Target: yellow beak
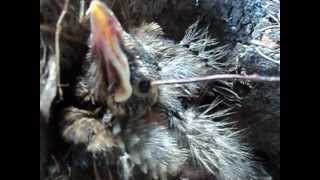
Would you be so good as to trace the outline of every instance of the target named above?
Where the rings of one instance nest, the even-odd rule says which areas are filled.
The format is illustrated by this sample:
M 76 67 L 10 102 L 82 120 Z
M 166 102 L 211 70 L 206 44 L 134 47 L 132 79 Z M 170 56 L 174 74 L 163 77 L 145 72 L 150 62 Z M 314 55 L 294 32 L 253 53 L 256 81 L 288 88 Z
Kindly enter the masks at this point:
M 87 14 L 90 18 L 91 28 L 91 45 L 93 53 L 97 53 L 100 54 L 106 69 L 108 79 L 108 83 L 115 82 L 116 86 L 114 92 L 114 100 L 117 102 L 122 102 L 126 100 L 131 96 L 132 92 L 132 87 L 130 83 L 130 73 L 128 61 L 126 56 L 121 47 L 123 30 L 119 22 L 110 9 L 106 5 L 101 2 L 97 0 L 93 0 L 90 5 Z

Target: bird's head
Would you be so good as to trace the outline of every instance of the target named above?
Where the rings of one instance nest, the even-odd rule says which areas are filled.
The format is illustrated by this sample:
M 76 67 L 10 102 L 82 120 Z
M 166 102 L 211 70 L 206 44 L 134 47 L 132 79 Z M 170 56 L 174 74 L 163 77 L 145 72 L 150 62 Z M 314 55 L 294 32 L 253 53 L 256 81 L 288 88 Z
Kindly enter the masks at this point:
M 98 101 L 106 103 L 115 116 L 129 116 L 133 115 L 140 116 L 144 114 L 157 100 L 158 96 L 158 92 L 157 88 L 151 86 L 151 80 L 158 78 L 158 66 L 149 54 L 144 49 L 136 39 L 124 31 L 119 22 L 111 10 L 106 5 L 99 1 L 93 0 L 89 8 L 87 14 L 90 17 L 91 33 L 89 45 L 90 43 L 91 58 L 96 67 L 96 76 L 93 91 Z

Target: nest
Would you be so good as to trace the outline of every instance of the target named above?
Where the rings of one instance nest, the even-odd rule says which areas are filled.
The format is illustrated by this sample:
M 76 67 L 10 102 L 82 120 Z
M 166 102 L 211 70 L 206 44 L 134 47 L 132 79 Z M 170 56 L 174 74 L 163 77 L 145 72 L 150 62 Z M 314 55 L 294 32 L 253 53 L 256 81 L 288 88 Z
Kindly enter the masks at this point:
M 69 103 L 70 87 L 73 87 L 77 76 L 79 75 L 82 63 L 86 56 L 88 49 L 87 42 L 90 32 L 87 20 L 85 16 L 85 12 L 91 1 L 83 0 L 40 0 L 40 126 L 40 179 L 69 179 L 70 177 L 78 179 L 86 179 L 86 177 L 77 177 L 77 174 L 71 174 L 70 168 L 72 165 L 68 163 L 70 148 L 60 137 L 59 124 L 59 118 L 55 111 Z M 257 67 L 251 68 L 253 64 L 247 65 L 245 61 L 239 61 L 239 57 L 241 53 L 246 54 L 248 51 L 258 57 L 264 59 L 263 63 L 258 63 L 258 72 L 261 72 L 260 64 L 263 68 L 262 75 L 278 75 L 280 70 L 280 43 L 278 35 L 280 27 L 280 18 L 278 15 L 278 5 L 276 1 L 268 1 L 266 14 L 270 16 L 272 23 L 267 22 L 263 25 L 257 26 L 257 32 L 249 35 L 255 37 L 250 40 L 250 47 L 243 50 L 242 44 L 237 44 L 239 39 L 235 38 L 229 39 L 223 38 L 226 36 L 234 37 L 231 30 L 225 22 L 210 14 L 203 15 L 209 11 L 202 11 L 209 7 L 196 1 L 174 1 L 160 0 L 158 1 L 112 0 L 105 3 L 112 8 L 125 30 L 138 26 L 145 22 L 155 22 L 159 23 L 165 32 L 165 36 L 176 41 L 180 40 L 184 35 L 185 30 L 200 17 L 203 17 L 199 26 L 203 26 L 207 21 L 212 21 L 214 25 L 219 25 L 219 27 L 214 28 L 209 28 L 210 34 L 224 41 L 228 44 L 232 44 L 224 60 L 231 59 L 234 63 L 225 68 L 230 72 L 238 72 L 240 68 L 241 71 L 250 72 Z M 206 104 L 213 101 L 215 95 L 224 92 L 223 97 L 230 96 L 229 103 L 225 106 L 236 106 L 241 107 L 240 97 L 234 98 L 233 93 L 222 90 L 202 98 L 207 101 L 198 104 Z M 237 81 L 248 89 L 252 89 L 252 84 L 243 84 L 242 81 Z M 96 167 L 91 172 L 98 179 Z M 234 83 L 224 85 L 239 88 Z M 211 8 L 221 7 L 216 5 Z

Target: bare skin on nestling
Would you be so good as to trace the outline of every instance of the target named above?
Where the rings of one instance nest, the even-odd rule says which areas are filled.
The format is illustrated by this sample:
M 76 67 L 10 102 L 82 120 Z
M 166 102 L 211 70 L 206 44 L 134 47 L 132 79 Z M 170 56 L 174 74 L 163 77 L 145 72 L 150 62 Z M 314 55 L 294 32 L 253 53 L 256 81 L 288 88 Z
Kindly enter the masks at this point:
M 74 96 L 77 102 L 82 102 L 87 107 L 69 107 L 64 112 L 63 136 L 69 143 L 86 145 L 87 151 L 95 154 L 103 152 L 111 152 L 111 149 L 117 149 L 121 152 L 116 162 L 109 162 L 116 164 L 121 171 L 119 176 L 124 179 L 128 179 L 133 176 L 134 167 L 139 167 L 140 171 L 155 179 L 159 178 L 165 179 L 169 176 L 177 176 L 187 165 L 202 169 L 220 179 L 232 179 L 237 178 L 244 179 L 252 177 L 253 173 L 249 150 L 244 146 L 240 144 L 239 133 L 229 129 L 227 123 L 213 121 L 213 119 L 223 117 L 228 111 L 207 114 L 221 102 L 217 101 L 207 107 L 207 111 L 201 113 L 200 108 L 185 103 L 181 100 L 197 97 L 203 89 L 202 84 L 187 84 L 168 86 L 152 86 L 150 81 L 162 79 L 192 77 L 207 74 L 210 69 L 206 61 L 210 58 L 214 58 L 213 51 L 207 52 L 204 48 L 212 42 L 210 38 L 194 47 L 184 47 L 192 41 L 197 41 L 194 26 L 190 29 L 185 38 L 178 44 L 163 39 L 160 27 L 155 24 L 147 24 L 133 30 L 130 34 L 123 31 L 120 24 L 109 8 L 99 1 L 92 1 L 88 13 L 91 25 L 91 34 L 89 42 L 90 50 L 88 57 L 83 64 L 83 72 L 79 77 Z M 199 54 L 192 53 L 192 48 L 197 49 Z M 97 107 L 98 112 L 93 112 L 92 107 Z M 102 115 L 98 111 L 103 111 Z

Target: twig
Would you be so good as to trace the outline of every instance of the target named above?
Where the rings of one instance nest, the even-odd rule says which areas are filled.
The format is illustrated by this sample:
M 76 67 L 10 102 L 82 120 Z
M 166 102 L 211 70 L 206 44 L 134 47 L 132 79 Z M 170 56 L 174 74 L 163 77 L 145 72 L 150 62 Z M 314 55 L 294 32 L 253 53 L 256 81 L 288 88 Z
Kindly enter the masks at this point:
M 84 18 L 85 4 L 84 0 L 80 0 L 80 5 L 79 20 L 80 25 L 82 23 Z
M 57 64 L 56 70 L 56 74 L 57 78 L 56 78 L 58 87 L 58 91 L 61 98 L 62 96 L 62 90 L 60 86 L 60 45 L 59 41 L 61 30 L 62 32 L 62 27 L 61 25 L 62 21 L 64 18 L 67 12 L 68 7 L 69 3 L 69 0 L 65 0 L 64 6 L 62 11 L 60 15 L 56 25 L 55 42 L 55 52 L 56 66 Z
M 266 27 L 256 30 L 262 32 L 268 30 L 268 29 L 272 29 L 279 28 L 280 30 L 280 25 L 271 25 Z
M 112 8 L 114 7 L 116 1 L 115 0 L 110 3 L 113 3 L 109 6 Z M 120 3 L 121 3 L 121 2 L 120 1 Z
M 40 62 L 44 64 L 41 65 L 40 63 L 40 76 L 42 75 L 45 68 L 44 68 L 46 64 L 47 52 L 47 47 L 44 42 L 42 34 L 40 33 L 41 38 L 40 36 L 41 46 L 43 50 L 43 53 L 42 58 Z
M 279 19 L 270 13 L 269 12 L 269 16 L 275 21 L 276 21 L 276 24 L 279 25 L 280 25 L 280 23 Z
M 91 159 L 93 159 L 93 163 L 94 175 L 96 180 L 102 180 L 99 174 L 96 166 L 96 162 L 94 157 Z
M 123 2 L 124 1 L 119 1 L 119 5 L 121 10 L 121 14 L 122 14 L 125 20 L 126 25 L 129 24 L 129 17 L 130 19 L 129 15 L 128 8 L 125 7 L 128 7 L 122 4 Z M 111 7 L 112 7 L 114 6 L 116 1 L 112 1 Z
M 60 38 L 64 38 L 64 39 L 78 43 L 85 45 L 86 45 L 86 43 L 80 40 L 78 39 L 80 38 L 75 37 L 65 33 L 61 32 L 60 33 Z M 56 30 L 56 28 L 54 27 L 50 27 L 49 25 L 41 24 L 40 27 L 40 31 L 49 33 L 54 34 L 55 34 Z
M 109 180 L 114 180 L 114 179 L 111 173 L 109 168 L 107 169 Z
M 255 74 L 251 75 L 247 75 L 231 74 L 217 74 L 219 75 L 214 75 L 201 77 L 197 77 L 185 79 L 167 80 L 156 80 L 151 82 L 152 85 L 160 85 L 179 84 L 189 83 L 205 81 L 224 80 L 237 80 L 235 79 L 242 80 L 261 81 L 274 82 L 278 82 L 280 81 L 280 77 L 268 77 L 260 76 Z
M 51 155 L 52 158 L 54 162 L 56 167 L 57 167 L 57 171 L 60 172 L 61 170 L 60 166 L 57 160 L 54 155 Z
M 255 47 L 255 49 L 258 53 L 260 55 L 264 58 L 270 61 L 280 65 L 280 61 L 277 61 L 269 57 L 260 51 L 259 48 Z
M 270 11 L 267 6 L 266 8 L 265 6 L 266 11 L 269 16 L 270 17 L 275 21 L 277 25 L 280 25 L 280 20 L 278 15 L 277 15 L 278 13 Z M 275 14 L 278 16 L 275 16 L 273 15 Z
M 270 42 L 266 43 L 262 41 L 253 39 L 253 40 L 250 41 L 250 43 L 256 45 L 266 47 L 270 49 L 274 49 L 279 47 L 279 45 L 273 42 L 271 44 Z
M 43 73 L 41 78 L 42 78 L 47 75 L 47 79 L 45 84 L 41 92 L 40 97 L 40 111 L 43 115 L 45 118 L 47 122 L 50 116 L 50 111 L 53 99 L 56 97 L 57 91 L 57 79 L 56 81 L 57 76 L 56 72 L 57 65 L 55 61 L 55 57 L 54 56 L 50 56 L 49 61 L 48 59 L 47 65 L 45 70 L 49 72 L 45 72 Z

